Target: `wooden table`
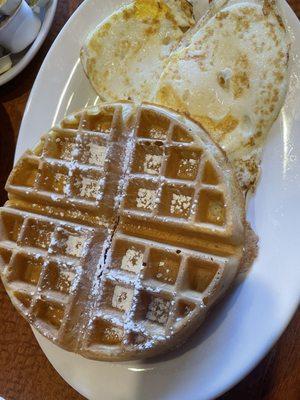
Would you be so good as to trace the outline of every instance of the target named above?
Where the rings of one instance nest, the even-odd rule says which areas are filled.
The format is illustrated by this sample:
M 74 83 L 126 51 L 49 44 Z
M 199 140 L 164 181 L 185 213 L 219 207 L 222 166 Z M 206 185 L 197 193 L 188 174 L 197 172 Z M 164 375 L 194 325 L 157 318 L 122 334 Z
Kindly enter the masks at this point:
M 49 363 L 39 347 L 27 323 L 19 316 L 10 303 L 1 283 L 0 291 L 0 395 L 6 400 L 78 400 L 83 398 L 64 382 Z M 220 399 L 225 400 L 268 400 L 293 400 L 300 399 L 300 354 L 298 333 L 300 321 L 299 310 L 282 337 L 260 364 L 240 383 Z M 60 0 L 51 31 L 44 44 L 32 63 L 16 78 L 11 82 L 0 88 L 0 206 L 7 199 L 3 187 L 12 166 L 15 146 L 23 113 L 33 82 L 50 46 L 58 33 L 69 17 L 81 2 L 80 0 Z M 289 2 L 300 18 L 300 0 L 290 0 Z

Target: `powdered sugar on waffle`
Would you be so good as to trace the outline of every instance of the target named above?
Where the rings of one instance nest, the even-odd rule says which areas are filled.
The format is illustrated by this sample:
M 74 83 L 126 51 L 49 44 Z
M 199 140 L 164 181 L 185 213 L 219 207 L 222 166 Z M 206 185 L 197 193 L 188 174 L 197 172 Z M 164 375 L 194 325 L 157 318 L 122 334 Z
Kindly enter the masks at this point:
M 140 188 L 138 191 L 136 202 L 138 208 L 141 208 L 146 210 L 150 210 L 150 211 L 154 209 L 156 200 L 156 194 L 155 190 L 146 189 L 144 188 Z
M 149 320 L 154 322 L 158 322 L 160 324 L 165 324 L 167 321 L 169 316 L 170 302 L 161 298 L 155 297 L 155 299 L 154 297 L 149 305 L 148 310 L 146 317 Z
M 155 175 L 159 175 L 161 165 L 163 157 L 158 155 L 147 154 L 145 158 L 144 167 L 144 172 L 150 174 Z
M 112 306 L 116 308 L 118 308 L 124 311 L 129 311 L 130 309 L 133 296 L 133 289 L 127 288 L 117 285 L 114 290 L 112 301 Z
M 200 161 L 198 144 L 189 140 L 182 144 L 173 139 L 172 125 L 155 123 L 152 132 L 140 130 L 135 120 L 130 127 L 132 117 L 139 118 L 139 113 L 131 105 L 122 107 L 122 116 L 126 115 L 126 122 L 117 120 L 115 111 L 113 129 L 107 129 L 108 134 L 106 139 L 103 132 L 85 130 L 80 141 L 80 121 L 76 139 L 80 149 L 71 149 L 73 160 L 61 160 L 52 164 L 60 171 L 67 171 L 62 175 L 64 196 L 59 192 L 50 194 L 58 200 L 52 209 L 46 204 L 44 208 L 46 213 L 61 212 L 61 219 L 78 219 L 82 226 L 61 226 L 51 238 L 48 258 L 71 260 L 70 268 L 62 267 L 56 287 L 61 293 L 59 299 L 63 298 L 68 310 L 78 306 L 83 309 L 82 322 L 77 320 L 79 352 L 100 358 L 107 347 L 112 343 L 111 352 L 117 356 L 121 350 L 131 356 L 136 352 L 153 348 L 161 341 L 167 343 L 173 333 L 177 333 L 176 327 L 171 326 L 178 317 L 178 303 L 185 297 L 192 303 L 198 316 L 200 300 L 207 294 L 191 283 L 193 276 L 190 268 L 201 268 L 193 258 L 199 257 L 195 250 L 186 250 L 186 244 L 177 239 L 179 223 L 185 224 L 182 237 L 190 219 L 190 210 L 195 201 L 200 184 L 193 182 L 204 164 Z M 106 208 L 101 219 L 97 213 L 102 211 L 102 203 L 90 200 L 98 200 L 104 191 Z M 76 295 L 74 303 L 68 302 L 66 293 L 69 285 Z M 137 148 L 141 153 L 139 165 L 132 165 Z M 82 288 L 88 290 L 81 303 L 76 299 Z M 103 328 L 103 332 L 93 332 L 95 320 Z M 84 339 L 95 333 L 93 347 Z M 62 197 L 65 202 L 70 201 L 70 206 L 59 209 Z M 106 191 L 107 179 L 114 188 L 113 192 Z M 169 231 L 159 228 L 165 223 L 172 225 Z M 91 219 L 83 219 L 80 215 L 89 215 L 91 210 Z M 135 334 L 135 345 L 131 339 L 131 334 Z M 191 230 L 200 228 L 192 223 Z M 184 274 L 184 288 L 180 286 Z M 104 165 L 110 175 L 106 177 Z M 78 182 L 78 187 L 73 188 L 74 182 Z M 66 136 L 73 132 L 62 132 Z M 137 231 L 126 231 L 129 227 Z M 152 219 L 156 222 L 152 227 Z M 105 142 L 106 146 L 98 145 Z M 86 124 L 86 129 L 92 125 Z M 90 136 L 91 142 L 86 142 Z
M 180 195 L 173 193 L 172 198 L 170 210 L 172 214 L 175 214 L 182 213 L 190 208 L 192 199 L 190 196 Z
M 86 239 L 85 237 L 81 237 L 75 236 L 70 235 L 67 240 L 66 245 L 66 252 L 69 254 L 79 258 L 82 255 L 83 249 Z
M 104 166 L 106 153 L 106 147 L 97 145 L 98 144 L 93 143 L 89 143 L 88 145 L 90 154 L 89 161 L 90 164 L 93 164 L 102 167 Z
M 141 268 L 143 260 L 143 253 L 133 248 L 131 248 L 126 251 L 126 253 L 122 259 L 121 268 L 121 269 L 126 270 L 133 272 L 138 273 Z
M 84 177 L 82 180 L 82 187 L 81 185 L 80 195 L 85 198 L 96 198 L 99 192 L 100 188 L 99 182 L 93 179 L 88 178 Z

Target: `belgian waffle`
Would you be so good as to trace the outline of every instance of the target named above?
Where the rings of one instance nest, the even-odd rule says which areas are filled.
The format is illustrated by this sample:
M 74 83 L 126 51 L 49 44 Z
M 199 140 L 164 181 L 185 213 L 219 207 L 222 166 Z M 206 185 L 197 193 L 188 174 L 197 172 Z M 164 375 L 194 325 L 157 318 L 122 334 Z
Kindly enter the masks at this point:
M 92 359 L 111 360 L 149 357 L 179 345 L 199 326 L 208 309 L 228 288 L 240 268 L 244 266 L 253 248 L 253 243 L 249 243 L 243 197 L 224 153 L 195 122 L 168 109 L 149 104 L 136 106 L 128 102 L 100 105 L 69 116 L 44 136 L 34 150 L 26 152 L 16 165 L 7 182 L 9 200 L 0 212 L 0 263 L 2 280 L 15 307 L 42 334 L 61 347 Z

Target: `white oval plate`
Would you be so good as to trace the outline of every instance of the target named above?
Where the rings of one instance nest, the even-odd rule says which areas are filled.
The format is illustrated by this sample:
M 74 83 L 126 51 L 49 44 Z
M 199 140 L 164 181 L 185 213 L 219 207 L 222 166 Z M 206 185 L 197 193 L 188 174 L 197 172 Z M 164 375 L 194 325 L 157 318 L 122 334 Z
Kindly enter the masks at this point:
M 36 54 L 40 48 L 44 41 L 51 27 L 54 18 L 58 0 L 53 0 L 46 6 L 45 10 L 41 10 L 41 15 L 42 23 L 41 28 L 35 40 L 29 48 L 29 49 L 23 52 L 16 56 L 18 60 L 8 71 L 0 75 L 0 86 L 1 86 L 13 79 L 16 76 L 29 64 Z
M 294 313 L 299 302 L 300 283 L 299 253 L 300 221 L 299 215 L 300 191 L 300 24 L 286 2 L 282 1 L 283 9 L 292 38 L 291 83 L 285 106 L 273 127 L 264 153 L 262 178 L 256 194 L 250 202 L 248 216 L 260 239 L 260 249 L 259 256 L 246 280 L 231 293 L 214 311 L 196 335 L 179 351 L 158 359 L 149 361 L 110 363 L 90 361 L 60 349 L 38 334 L 37 340 L 48 358 L 60 375 L 79 392 L 90 400 L 106 399 L 111 400 L 157 399 L 164 400 L 200 400 L 211 399 L 221 394 L 239 381 L 257 364 L 283 332 Z M 86 36 L 104 17 L 108 15 L 120 4 L 121 0 L 86 0 L 68 22 L 49 51 L 32 90 L 23 119 L 17 148 L 16 157 L 35 144 L 41 135 L 66 114 L 89 104 L 93 104 L 97 99 L 84 74 L 79 59 L 79 50 Z

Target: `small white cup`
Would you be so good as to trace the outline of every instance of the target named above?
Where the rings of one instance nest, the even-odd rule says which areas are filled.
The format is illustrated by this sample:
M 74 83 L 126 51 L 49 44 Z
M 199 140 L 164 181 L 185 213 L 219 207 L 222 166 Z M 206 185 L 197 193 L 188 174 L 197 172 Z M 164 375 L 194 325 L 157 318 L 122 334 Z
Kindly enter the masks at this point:
M 21 4 L 17 9 L 14 14 L 9 17 L 0 24 L 0 45 L 12 53 L 17 53 L 23 50 L 32 43 L 35 39 L 39 31 L 41 26 L 41 22 L 37 15 L 35 15 L 25 0 L 22 0 Z
M 0 0 L 0 14 L 7 15 L 12 15 L 19 6 L 22 0 Z

